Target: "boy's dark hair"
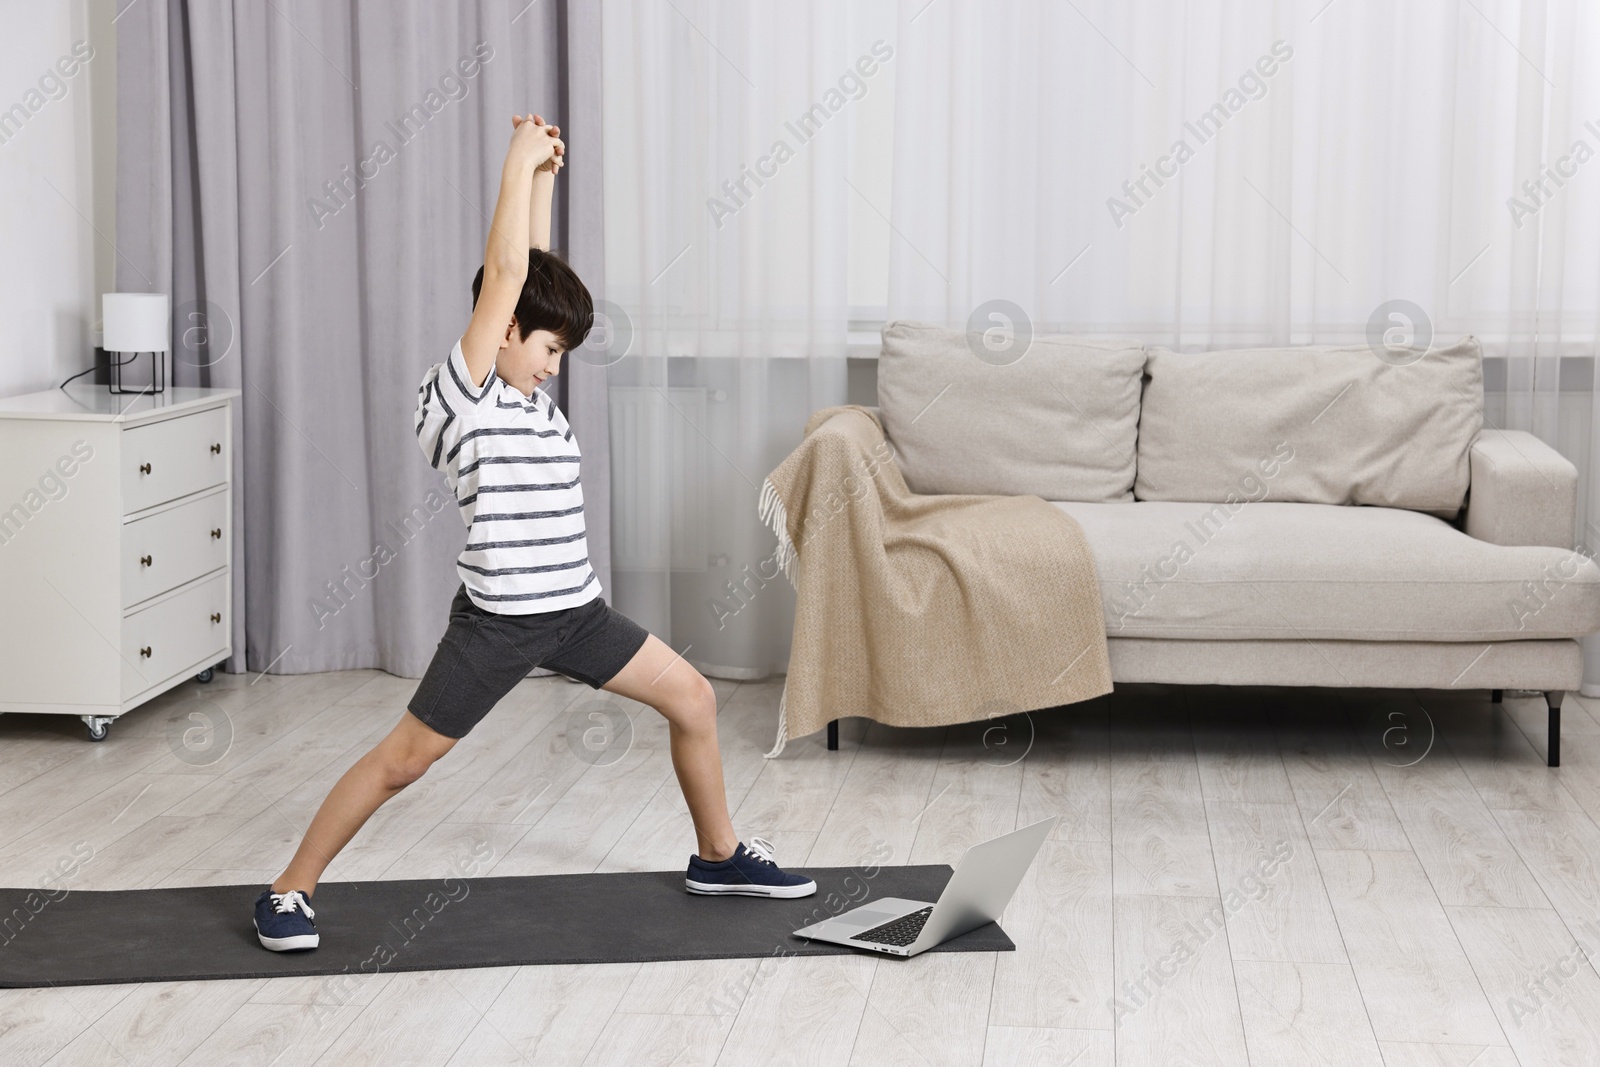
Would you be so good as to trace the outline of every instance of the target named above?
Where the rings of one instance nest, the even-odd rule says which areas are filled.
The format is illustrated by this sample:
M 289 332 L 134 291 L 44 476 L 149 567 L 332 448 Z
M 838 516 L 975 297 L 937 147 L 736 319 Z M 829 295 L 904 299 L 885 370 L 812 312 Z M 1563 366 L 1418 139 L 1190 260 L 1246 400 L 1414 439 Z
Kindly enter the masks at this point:
M 521 339 L 526 340 L 535 330 L 545 329 L 555 334 L 567 352 L 582 344 L 593 324 L 593 299 L 583 282 L 563 259 L 548 250 L 530 249 L 528 273 L 517 302 L 515 312 Z M 484 269 L 480 267 L 472 283 L 473 304 L 475 308 L 481 291 Z

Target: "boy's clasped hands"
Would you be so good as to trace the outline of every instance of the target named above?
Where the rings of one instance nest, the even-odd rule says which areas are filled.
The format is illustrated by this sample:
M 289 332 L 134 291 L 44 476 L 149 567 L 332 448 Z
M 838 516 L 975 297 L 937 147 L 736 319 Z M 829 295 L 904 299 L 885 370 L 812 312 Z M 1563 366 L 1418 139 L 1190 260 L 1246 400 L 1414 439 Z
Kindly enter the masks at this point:
M 537 171 L 556 174 L 564 163 L 565 147 L 561 139 L 559 126 L 546 124 L 539 114 L 523 115 L 514 115 L 512 119 L 514 129 L 513 144 L 523 143 L 537 165 Z

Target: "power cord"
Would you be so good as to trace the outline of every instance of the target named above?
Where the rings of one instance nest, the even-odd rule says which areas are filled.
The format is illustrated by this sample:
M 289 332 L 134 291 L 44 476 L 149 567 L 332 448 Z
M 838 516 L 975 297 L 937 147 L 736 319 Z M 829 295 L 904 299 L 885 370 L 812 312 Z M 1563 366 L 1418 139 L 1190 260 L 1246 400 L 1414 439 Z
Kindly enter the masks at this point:
M 65 391 L 66 385 L 78 378 L 91 373 L 99 369 L 98 364 L 71 376 L 60 384 L 59 388 Z M 108 370 L 114 367 L 119 368 L 126 365 L 136 359 L 140 353 L 134 353 L 127 358 L 114 364 L 108 362 L 107 367 Z

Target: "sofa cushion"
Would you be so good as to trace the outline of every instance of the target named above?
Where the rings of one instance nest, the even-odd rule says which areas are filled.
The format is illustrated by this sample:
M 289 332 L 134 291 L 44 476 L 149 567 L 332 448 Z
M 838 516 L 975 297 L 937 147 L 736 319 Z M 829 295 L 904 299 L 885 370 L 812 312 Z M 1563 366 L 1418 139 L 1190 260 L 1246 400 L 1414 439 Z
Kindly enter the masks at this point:
M 1329 504 L 1365 504 L 1420 510 L 1452 517 L 1462 507 L 1469 481 L 1468 451 L 1482 424 L 1483 385 L 1478 340 L 1470 337 L 1434 348 L 1404 366 L 1381 359 L 1368 346 L 1313 346 L 1191 353 L 1149 348 L 1138 441 L 1137 499 L 1222 502 L 1264 458 L 1286 449 L 1293 454 L 1272 485 L 1272 499 Z
M 1168 502 L 1106 504 L 1063 502 L 1055 504 L 1080 523 L 1095 557 L 1109 636 L 1217 639 L 1476 641 L 1577 637 L 1600 629 L 1600 565 L 1580 553 L 1559 548 L 1498 546 L 1473 539 L 1438 518 L 1406 510 L 1261 501 L 1237 506 Z
M 963 330 L 893 321 L 885 327 L 878 367 L 878 399 L 885 430 L 908 486 L 916 493 L 1036 495 L 1048 500 L 1120 501 L 1132 499 L 1141 378 L 1145 360 L 1143 345 L 1131 342 L 1106 342 L 1063 336 L 1037 336 L 1017 361 L 999 365 L 976 357 Z

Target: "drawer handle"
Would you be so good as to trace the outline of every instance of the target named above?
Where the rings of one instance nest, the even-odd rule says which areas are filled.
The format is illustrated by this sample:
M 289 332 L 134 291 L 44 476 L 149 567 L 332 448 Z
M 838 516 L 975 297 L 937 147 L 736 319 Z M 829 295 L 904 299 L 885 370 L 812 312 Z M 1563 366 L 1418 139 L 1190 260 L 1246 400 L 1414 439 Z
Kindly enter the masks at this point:
M 210 447 L 211 454 L 220 455 L 222 448 L 221 443 L 213 443 Z
M 213 540 L 221 539 L 222 531 L 220 528 L 212 528 L 210 535 Z
M 140 564 L 144 567 L 148 567 L 152 565 L 153 559 L 151 555 L 145 555 L 140 557 Z
M 222 617 L 220 613 L 211 613 L 210 618 L 211 622 L 215 624 L 220 624 Z
M 149 475 L 152 471 L 152 467 L 150 463 L 146 462 L 147 463 L 140 464 L 138 469 L 141 474 Z
M 139 649 L 141 658 L 150 658 L 152 654 L 152 649 L 150 646 L 146 646 Z

